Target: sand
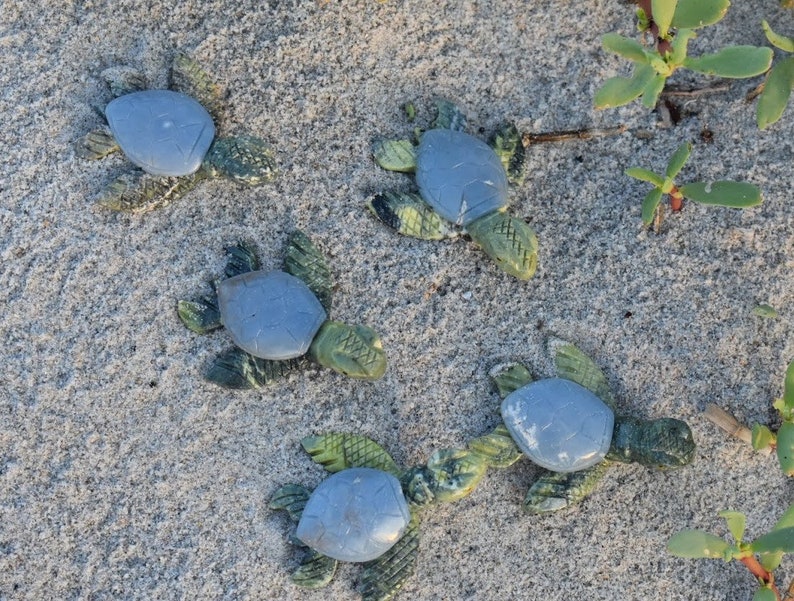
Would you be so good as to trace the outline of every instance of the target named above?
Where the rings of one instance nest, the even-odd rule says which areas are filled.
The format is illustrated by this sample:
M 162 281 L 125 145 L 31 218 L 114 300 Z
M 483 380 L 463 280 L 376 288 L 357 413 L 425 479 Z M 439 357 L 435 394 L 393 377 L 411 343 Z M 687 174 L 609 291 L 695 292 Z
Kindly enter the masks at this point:
M 286 515 L 268 510 L 268 497 L 285 482 L 315 486 L 324 476 L 298 445 L 301 437 L 331 430 L 367 435 L 382 444 L 402 467 L 419 464 L 437 449 L 460 446 L 497 425 L 499 400 L 486 373 L 498 361 L 521 359 L 540 377 L 553 374 L 545 343 L 552 335 L 575 342 L 605 370 L 623 412 L 642 417 L 674 416 L 690 422 L 700 448 L 693 466 L 664 474 L 633 465 L 611 470 L 593 497 L 571 511 L 543 518 L 523 514 L 520 501 L 539 471 L 527 461 L 490 473 L 470 497 L 424 512 L 418 568 L 397 599 L 677 599 L 750 599 L 756 584 L 742 566 L 674 558 L 664 550 L 669 536 L 686 527 L 727 534 L 719 509 L 746 511 L 750 539 L 768 530 L 794 496 L 772 457 L 757 454 L 701 417 L 707 403 L 717 403 L 747 422 L 775 423 L 770 401 L 781 393 L 784 368 L 794 356 L 794 220 L 791 203 L 794 108 L 766 132 L 759 132 L 743 96 L 761 80 L 736 81 L 726 93 L 683 101 L 683 120 L 671 129 L 637 103 L 609 112 L 592 109 L 593 92 L 607 77 L 628 71 L 625 62 L 600 50 L 600 33 L 634 31 L 631 7 L 617 0 L 602 2 L 309 2 L 199 1 L 35 2 L 8 0 L 0 12 L 0 158 L 0 307 L 0 599 L 355 599 L 359 566 L 346 564 L 325 592 L 300 591 L 289 581 L 300 555 L 286 542 L 292 527 Z M 612 138 L 529 147 L 526 182 L 511 193 L 511 212 L 533 224 L 541 243 L 539 272 L 528 284 L 506 277 L 468 241 L 428 242 L 398 237 L 365 211 L 366 198 L 383 189 L 411 190 L 410 177 L 378 169 L 368 151 L 374 139 L 412 134 L 400 106 L 414 101 L 420 128 L 429 124 L 438 95 L 464 106 L 473 132 L 487 134 L 508 118 L 526 132 L 626 125 L 630 131 Z M 225 245 L 240 239 L 254 243 L 266 267 L 278 267 L 288 234 L 302 227 L 331 259 L 337 282 L 333 318 L 377 327 L 388 351 L 389 369 L 382 381 L 362 384 L 315 366 L 260 391 L 228 392 L 202 380 L 201 373 L 230 340 L 223 332 L 201 337 L 184 329 L 175 312 L 176 300 L 201 295 L 223 270 Z M 155 87 L 166 87 L 168 66 L 177 49 L 191 53 L 229 92 L 224 132 L 257 134 L 274 145 L 282 173 L 276 183 L 253 189 L 213 180 L 164 210 L 138 216 L 111 213 L 92 204 L 97 191 L 130 166 L 119 156 L 95 163 L 74 156 L 73 142 L 102 123 L 93 108 L 109 101 L 101 70 L 126 63 L 142 70 Z M 681 180 L 747 180 L 764 188 L 765 204 L 743 212 L 688 204 L 656 235 L 641 228 L 639 204 L 648 187 L 621 174 L 632 165 L 662 170 L 673 149 L 688 139 L 695 147 Z M 769 0 L 734 4 L 724 22 L 703 32 L 690 46 L 696 54 L 734 43 L 764 44 L 762 17 L 783 33 L 794 33 L 793 14 Z M 774 321 L 751 314 L 757 303 L 769 303 L 781 313 Z M 788 558 L 780 569 L 781 583 L 794 578 L 794 563 Z M 681 74 L 673 83 L 703 85 L 710 80 Z

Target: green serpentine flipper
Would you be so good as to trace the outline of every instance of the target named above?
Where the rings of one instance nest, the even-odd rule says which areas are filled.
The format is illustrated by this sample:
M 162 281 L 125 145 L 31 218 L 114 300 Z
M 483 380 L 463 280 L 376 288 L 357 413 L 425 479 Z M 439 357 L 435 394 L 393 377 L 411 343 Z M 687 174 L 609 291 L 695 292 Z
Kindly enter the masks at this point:
M 217 138 L 210 147 L 202 165 L 202 171 L 213 177 L 226 177 L 249 186 L 255 186 L 274 180 L 278 174 L 278 170 L 272 148 L 264 141 L 254 136 L 243 135 L 234 137 Z
M 433 124 L 433 129 L 446 129 L 464 132 L 467 126 L 467 118 L 460 108 L 450 101 L 443 99 L 436 100 L 437 116 Z
M 525 151 L 521 134 L 513 123 L 505 123 L 495 133 L 491 140 L 491 145 L 502 163 L 507 174 L 509 182 L 519 186 L 525 178 L 523 166 L 525 161 Z
M 219 355 L 215 360 L 206 375 L 206 379 L 227 388 L 236 389 L 261 388 L 302 366 L 306 363 L 305 356 L 286 360 L 268 360 L 255 357 L 238 348 L 234 347 Z
M 381 470 L 400 478 L 401 471 L 387 452 L 379 445 L 367 437 L 342 433 L 331 433 L 323 435 L 306 437 L 300 443 L 315 462 L 325 467 L 329 472 L 334 473 L 352 467 L 367 467 Z
M 538 243 L 536 235 L 530 226 L 523 221 L 513 217 L 501 211 L 495 211 L 472 222 L 465 228 L 474 241 L 507 273 L 523 280 L 529 280 L 536 271 L 538 259 Z
M 592 392 L 602 400 L 611 408 L 615 409 L 615 399 L 608 385 L 606 377 L 593 361 L 574 345 L 566 343 L 556 347 L 555 362 L 558 373 L 558 377 L 576 382 Z
M 385 192 L 375 196 L 367 205 L 371 212 L 389 227 L 404 235 L 425 240 L 438 240 L 456 236 L 457 232 L 417 194 L 411 193 Z
M 377 164 L 384 169 L 397 172 L 410 173 L 414 171 L 416 167 L 416 148 L 410 140 L 379 140 L 374 143 L 372 147 L 373 156 Z
M 126 174 L 119 177 L 115 180 L 97 197 L 96 202 L 101 206 L 114 210 L 140 214 L 165 206 L 178 199 L 193 188 L 201 181 L 207 177 L 207 173 L 202 169 L 188 176 L 174 177 L 162 177 L 156 178 L 146 174 Z
M 556 511 L 578 503 L 591 493 L 610 465 L 610 461 L 603 461 L 594 466 L 581 471 L 564 473 L 545 471 L 535 483 L 530 487 L 524 502 L 524 508 L 527 512 L 536 514 Z
M 195 301 L 188 301 L 182 300 L 178 301 L 177 309 L 179 317 L 185 326 L 192 331 L 201 334 L 205 334 L 210 331 L 218 328 L 222 326 L 219 309 L 218 309 L 216 296 L 207 296 Z
M 201 68 L 197 62 L 184 53 L 178 53 L 173 59 L 171 74 L 171 84 L 173 88 L 195 99 L 209 112 L 216 124 L 221 120 L 223 111 L 223 91 L 221 87 L 212 81 L 209 75 Z
M 301 230 L 296 230 L 290 237 L 285 254 L 285 271 L 302 280 L 321 302 L 326 312 L 330 312 L 333 283 L 331 271 L 325 258 L 306 235 Z
M 377 559 L 366 563 L 359 588 L 363 601 L 387 601 L 402 587 L 404 583 L 414 572 L 419 542 L 419 519 L 413 514 L 411 522 L 400 540 L 388 551 Z
M 524 366 L 518 363 L 510 363 L 508 364 L 500 364 L 491 369 L 489 374 L 494 383 L 497 387 L 501 399 L 506 398 L 509 394 L 533 381 L 533 379 L 528 369 Z
M 309 490 L 301 485 L 293 484 L 289 484 L 281 487 L 275 492 L 269 503 L 269 508 L 275 510 L 286 510 L 292 520 L 297 523 L 300 519 L 305 505 L 311 494 Z
M 331 558 L 311 549 L 307 549 L 307 554 L 296 571 L 292 574 L 291 578 L 295 584 L 304 588 L 313 589 L 321 588 L 327 585 L 332 579 L 335 573 L 338 564 L 337 560 Z
M 90 132 L 86 135 L 78 140 L 75 146 L 75 153 L 81 158 L 92 160 L 97 160 L 115 152 L 120 151 L 120 147 L 111 134 L 106 130 Z
M 233 277 L 259 269 L 259 261 L 252 246 L 244 242 L 239 243 L 226 249 L 227 255 L 227 262 L 224 272 L 227 278 Z

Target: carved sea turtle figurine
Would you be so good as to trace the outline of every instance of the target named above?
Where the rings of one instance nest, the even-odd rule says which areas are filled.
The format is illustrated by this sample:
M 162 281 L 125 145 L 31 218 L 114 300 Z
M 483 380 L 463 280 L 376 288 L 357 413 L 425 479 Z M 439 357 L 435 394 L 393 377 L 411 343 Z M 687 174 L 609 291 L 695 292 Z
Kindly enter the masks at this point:
M 493 138 L 492 146 L 466 133 L 466 118 L 457 106 L 447 100 L 439 100 L 438 115 L 432 128 L 418 136 L 418 146 L 409 140 L 377 141 L 373 148 L 374 159 L 382 167 L 391 171 L 414 172 L 420 193 L 388 192 L 376 195 L 367 205 L 380 220 L 400 233 L 421 239 L 436 240 L 457 236 L 461 227 L 506 273 L 527 281 L 536 271 L 538 255 L 537 237 L 529 225 L 505 212 L 508 200 L 508 181 L 521 182 L 524 159 L 524 149 L 519 132 L 513 124 L 502 127 Z
M 109 128 L 89 133 L 77 142 L 77 153 L 84 158 L 100 159 L 119 150 L 140 169 L 117 178 L 96 200 L 100 205 L 116 210 L 141 213 L 166 205 L 185 194 L 203 179 L 225 177 L 250 186 L 255 186 L 272 180 L 277 174 L 273 151 L 264 141 L 254 136 L 216 137 L 216 124 L 220 124 L 223 107 L 221 87 L 215 85 L 194 60 L 183 54 L 178 54 L 173 61 L 171 76 L 173 90 L 149 90 L 144 76 L 130 69 L 109 69 L 103 73 L 115 97 L 103 111 Z
M 523 506 L 529 513 L 544 513 L 559 510 L 579 502 L 589 495 L 611 464 L 635 462 L 660 469 L 671 469 L 685 466 L 692 461 L 696 449 L 691 430 L 685 422 L 672 418 L 645 420 L 628 415 L 615 416 L 613 398 L 604 375 L 594 362 L 572 344 L 558 344 L 555 355 L 558 377 L 533 382 L 528 370 L 519 363 L 496 367 L 492 375 L 504 399 L 501 410 L 504 423 L 488 436 L 476 440 L 468 446 L 473 451 L 486 452 L 494 440 L 498 440 L 504 460 L 498 467 L 504 467 L 519 459 L 523 452 L 534 462 L 548 470 L 531 486 Z M 512 453 L 505 452 L 512 445 Z
M 372 328 L 360 325 L 350 326 L 327 318 L 331 305 L 332 282 L 330 270 L 324 258 L 304 233 L 297 231 L 292 234 L 287 248 L 284 271 L 261 271 L 254 251 L 244 243 L 228 248 L 229 259 L 225 269 L 226 278 L 213 284 L 213 294 L 194 301 L 179 300 L 177 310 L 186 327 L 201 335 L 224 325 L 237 346 L 218 356 L 206 375 L 207 379 L 228 388 L 259 388 L 302 365 L 306 357 L 349 377 L 374 381 L 385 373 L 386 361 L 380 337 Z
M 300 485 L 292 484 L 278 488 L 270 503 L 270 508 L 286 510 L 298 525 L 293 543 L 306 549 L 304 560 L 292 577 L 296 584 L 310 589 L 325 586 L 333 577 L 338 561 L 364 562 L 364 571 L 359 588 L 365 601 L 386 601 L 395 594 L 413 572 L 419 543 L 419 525 L 417 510 L 430 505 L 455 501 L 469 494 L 481 480 L 487 468 L 487 461 L 483 456 L 461 449 L 444 449 L 433 454 L 427 464 L 402 471 L 385 450 L 369 438 L 350 434 L 332 433 L 304 438 L 301 444 L 314 460 L 333 474 L 312 492 Z

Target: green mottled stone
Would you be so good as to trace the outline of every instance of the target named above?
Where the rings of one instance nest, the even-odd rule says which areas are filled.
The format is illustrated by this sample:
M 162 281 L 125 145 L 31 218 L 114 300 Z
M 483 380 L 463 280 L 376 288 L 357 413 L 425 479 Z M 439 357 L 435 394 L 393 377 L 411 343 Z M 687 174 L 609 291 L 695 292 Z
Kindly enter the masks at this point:
M 315 462 L 323 466 L 328 471 L 332 473 L 353 467 L 367 467 L 380 470 L 399 477 L 401 472 L 389 454 L 379 445 L 367 437 L 357 435 L 341 433 L 330 433 L 325 435 L 305 437 L 301 442 L 302 446 Z
M 400 540 L 388 551 L 377 559 L 366 563 L 358 589 L 362 596 L 362 601 L 386 601 L 392 598 L 414 572 L 418 553 L 419 539 L 419 519 L 414 515 L 407 529 Z
M 352 378 L 367 380 L 376 380 L 382 377 L 386 368 L 386 358 L 379 335 L 371 328 L 359 325 L 351 326 L 339 322 L 327 320 L 321 327 L 315 337 L 309 350 L 311 357 L 320 364 Z
M 526 280 L 530 279 L 536 271 L 538 259 L 538 244 L 536 235 L 530 226 L 521 220 L 510 216 L 502 212 L 493 212 L 469 224 L 467 230 L 471 237 L 483 250 L 486 254 L 492 258 L 503 271 L 519 279 Z

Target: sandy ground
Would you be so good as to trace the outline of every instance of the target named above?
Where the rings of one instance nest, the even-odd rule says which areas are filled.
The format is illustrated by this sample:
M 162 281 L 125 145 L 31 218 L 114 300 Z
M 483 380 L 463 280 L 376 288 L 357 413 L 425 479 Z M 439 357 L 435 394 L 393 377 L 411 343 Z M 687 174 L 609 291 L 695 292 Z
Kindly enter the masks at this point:
M 397 1 L 315 2 L 187 1 L 64 2 L 59 5 L 7 0 L 0 12 L 0 163 L 0 257 L 0 599 L 354 599 L 359 566 L 344 565 L 326 592 L 300 592 L 288 579 L 299 558 L 287 541 L 289 519 L 266 508 L 270 494 L 287 481 L 314 487 L 324 476 L 298 446 L 303 436 L 336 429 L 370 436 L 387 448 L 401 466 L 416 465 L 440 448 L 459 446 L 497 425 L 499 400 L 486 374 L 496 362 L 515 357 L 533 366 L 536 376 L 552 375 L 544 343 L 553 334 L 575 342 L 603 367 L 624 411 L 643 417 L 674 416 L 689 421 L 700 446 L 694 466 L 663 474 L 632 465 L 612 470 L 593 497 L 567 513 L 541 518 L 523 515 L 520 501 L 539 471 L 527 461 L 489 474 L 470 498 L 424 512 L 418 569 L 399 599 L 751 599 L 755 584 L 741 566 L 673 558 L 664 549 L 670 534 L 691 526 L 726 533 L 717 510 L 745 510 L 750 538 L 765 532 L 794 497 L 794 483 L 781 475 L 772 457 L 755 454 L 705 421 L 701 411 L 712 401 L 747 421 L 773 422 L 770 400 L 780 394 L 785 366 L 794 356 L 794 220 L 791 209 L 793 110 L 763 134 L 742 97 L 759 81 L 738 81 L 727 93 L 685 102 L 683 122 L 671 130 L 637 104 L 601 113 L 591 107 L 595 88 L 627 65 L 599 48 L 600 33 L 633 33 L 631 10 L 624 2 Z M 468 111 L 472 132 L 489 132 L 507 118 L 527 132 L 625 124 L 632 130 L 616 138 L 530 147 L 527 182 L 513 191 L 511 211 L 535 226 L 542 246 L 538 275 L 526 284 L 500 273 L 469 241 L 427 242 L 398 237 L 364 210 L 365 199 L 380 189 L 411 189 L 410 177 L 379 170 L 368 153 L 373 139 L 411 134 L 400 105 L 415 101 L 420 126 L 429 123 L 435 96 L 451 97 Z M 201 372 L 231 341 L 222 331 L 202 338 L 184 329 L 175 312 L 176 299 L 199 295 L 224 267 L 223 246 L 240 238 L 254 242 L 266 267 L 278 267 L 287 235 L 302 227 L 331 258 L 337 282 L 335 319 L 373 325 L 381 332 L 390 362 L 387 375 L 375 384 L 352 381 L 317 366 L 260 391 L 227 392 L 202 380 Z M 123 63 L 142 69 L 156 88 L 167 85 L 168 64 L 178 48 L 192 53 L 229 91 L 224 131 L 260 134 L 277 148 L 282 174 L 276 183 L 249 190 L 224 181 L 208 182 L 171 207 L 141 216 L 116 215 L 92 205 L 97 190 L 130 166 L 119 156 L 95 164 L 75 157 L 73 141 L 101 123 L 93 108 L 110 100 L 100 72 Z M 641 229 L 639 203 L 647 188 L 621 174 L 633 164 L 661 170 L 667 157 L 685 139 L 695 146 L 683 179 L 743 179 L 763 186 L 765 203 L 743 212 L 687 205 L 657 236 Z M 734 5 L 727 19 L 692 42 L 694 53 L 733 43 L 765 44 L 760 19 L 791 36 L 794 18 L 771 0 Z M 780 310 L 777 320 L 761 319 L 750 312 L 760 302 Z M 794 578 L 794 563 L 788 558 L 779 572 L 783 582 Z

